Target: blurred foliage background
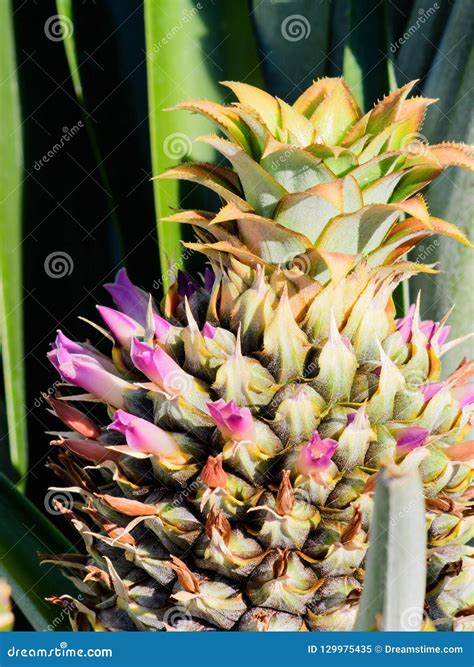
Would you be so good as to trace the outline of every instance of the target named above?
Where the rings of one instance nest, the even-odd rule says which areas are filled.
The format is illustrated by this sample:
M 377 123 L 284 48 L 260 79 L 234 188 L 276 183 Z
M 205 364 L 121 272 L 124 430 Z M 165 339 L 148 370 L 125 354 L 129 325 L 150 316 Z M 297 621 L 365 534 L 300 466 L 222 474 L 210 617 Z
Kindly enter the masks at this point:
M 70 337 L 86 339 L 91 328 L 77 317 L 95 319 L 95 303 L 107 302 L 102 287 L 124 263 L 134 281 L 159 296 L 168 278 L 168 262 L 180 262 L 179 236 L 185 231 L 155 222 L 185 201 L 206 209 L 204 192 L 170 182 L 153 186 L 149 179 L 166 167 L 189 158 L 215 159 L 207 147 L 194 148 L 191 140 L 210 128 L 201 118 L 182 113 L 168 114 L 164 109 L 186 98 L 203 97 L 230 102 L 232 94 L 216 82 L 235 79 L 266 86 L 270 92 L 292 102 L 316 77 L 343 75 L 366 110 L 391 89 L 417 77 L 417 93 L 440 99 L 431 106 L 422 134 L 414 139 L 473 141 L 474 41 L 474 8 L 469 0 L 174 0 L 0 0 L 0 93 L 2 101 L 0 116 L 0 256 L 2 353 L 4 389 L 0 397 L 0 469 L 43 511 L 46 488 L 56 480 L 45 467 L 50 425 L 42 392 L 54 391 L 55 376 L 45 360 L 48 346 L 58 325 Z M 417 250 L 421 262 L 440 262 L 445 274 L 413 280 L 411 299 L 423 288 L 422 313 L 438 319 L 456 302 L 451 320 L 456 336 L 466 333 L 472 327 L 474 301 L 471 287 L 474 274 L 472 258 L 466 248 L 443 238 Z M 428 196 L 432 214 L 457 224 L 472 238 L 473 180 L 463 170 L 447 171 L 430 189 Z M 473 348 L 467 340 L 447 363 L 448 371 Z

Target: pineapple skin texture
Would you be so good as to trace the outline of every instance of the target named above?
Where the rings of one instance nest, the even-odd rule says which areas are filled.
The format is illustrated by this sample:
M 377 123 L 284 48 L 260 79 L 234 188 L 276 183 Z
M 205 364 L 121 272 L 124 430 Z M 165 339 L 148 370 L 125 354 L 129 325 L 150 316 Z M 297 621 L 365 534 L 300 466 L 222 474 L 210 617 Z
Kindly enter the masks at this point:
M 389 95 L 364 116 L 341 79 L 322 79 L 316 82 L 291 106 L 243 83 L 227 83 L 240 101 L 231 107 L 193 99 L 178 106 L 212 118 L 228 138 L 204 137 L 233 167 L 187 164 L 173 167 L 160 178 L 179 178 L 202 184 L 217 193 L 223 204 L 218 212 L 181 211 L 168 219 L 194 226 L 198 241 L 187 246 L 207 256 L 206 273 L 201 281 L 180 271 L 159 308 L 122 271 L 107 289 L 118 309 L 98 307 L 114 341 L 111 358 L 59 334 L 49 358 L 64 380 L 108 408 L 86 414 L 66 398 L 75 392 L 69 385 L 49 405 L 66 426 L 54 442 L 60 452 L 48 464 L 64 482 L 72 503 L 56 507 L 84 538 L 85 555 L 45 557 L 72 573 L 81 595 L 75 600 L 59 595 L 51 600 L 72 610 L 71 621 L 75 630 L 308 631 L 352 630 L 362 588 L 377 471 L 388 465 L 420 470 L 426 500 L 427 556 L 426 626 L 442 630 L 472 630 L 474 549 L 467 545 L 474 535 L 472 506 L 473 446 L 465 441 L 472 417 L 472 363 L 465 360 L 451 376 L 441 379 L 441 357 L 452 347 L 447 322 L 422 321 L 419 301 L 397 320 L 392 295 L 397 284 L 420 271 L 435 273 L 434 267 L 405 259 L 407 251 L 435 232 L 471 244 L 453 225 L 431 216 L 419 190 L 451 165 L 473 169 L 472 148 L 459 144 L 420 145 L 419 133 L 429 99 L 407 97 L 413 83 Z

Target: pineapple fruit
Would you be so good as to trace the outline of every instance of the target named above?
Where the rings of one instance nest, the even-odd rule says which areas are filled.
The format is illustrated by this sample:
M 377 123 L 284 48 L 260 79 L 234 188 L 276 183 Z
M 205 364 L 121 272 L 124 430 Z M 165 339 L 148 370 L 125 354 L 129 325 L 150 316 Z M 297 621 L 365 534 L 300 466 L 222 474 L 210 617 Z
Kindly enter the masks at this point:
M 391 93 L 364 115 L 341 78 L 317 80 L 291 105 L 245 83 L 227 83 L 239 101 L 228 106 L 193 99 L 178 106 L 211 118 L 227 138 L 214 135 L 200 138 L 223 155 L 231 166 L 182 163 L 159 177 L 189 180 L 213 190 L 220 200 L 217 213 L 198 210 L 175 211 L 168 220 L 193 225 L 198 240 L 186 245 L 208 258 L 204 275 L 197 279 L 179 270 L 160 307 L 121 270 L 114 283 L 105 286 L 117 308 L 97 306 L 107 330 L 97 327 L 113 346 L 110 358 L 88 343 L 78 344 L 59 332 L 49 357 L 65 383 L 60 395 L 49 398 L 51 411 L 68 427 L 53 440 L 57 454 L 48 464 L 66 484 L 71 503 L 56 506 L 84 538 L 85 552 L 44 557 L 64 568 L 82 594 L 74 601 L 64 595 L 51 600 L 74 610 L 74 629 L 143 630 L 331 631 L 352 629 L 362 589 L 376 474 L 385 465 L 420 470 L 426 499 L 427 561 L 426 623 L 442 630 L 472 628 L 474 549 L 466 545 L 474 534 L 472 503 L 472 443 L 462 441 L 469 430 L 474 392 L 469 380 L 474 364 L 465 360 L 452 375 L 442 380 L 440 358 L 458 342 L 448 342 L 449 324 L 421 320 L 419 299 L 397 320 L 392 295 L 396 286 L 418 272 L 436 273 L 436 268 L 406 258 L 417 242 L 437 233 L 471 244 L 455 226 L 431 215 L 419 191 L 450 165 L 474 169 L 473 149 L 461 144 L 426 145 L 419 133 L 430 98 L 408 97 L 413 82 Z

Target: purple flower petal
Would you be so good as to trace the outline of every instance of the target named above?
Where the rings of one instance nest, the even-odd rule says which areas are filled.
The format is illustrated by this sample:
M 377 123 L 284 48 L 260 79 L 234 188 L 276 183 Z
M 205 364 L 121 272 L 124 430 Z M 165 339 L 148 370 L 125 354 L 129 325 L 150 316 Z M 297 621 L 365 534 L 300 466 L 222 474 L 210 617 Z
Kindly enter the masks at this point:
M 219 430 L 225 439 L 231 439 L 236 441 L 251 440 L 255 439 L 255 427 L 252 415 L 250 409 L 246 407 L 242 408 L 238 407 L 234 401 L 230 401 L 226 403 L 222 398 L 217 401 L 213 402 L 207 404 L 210 414 Z
M 215 339 L 214 338 L 216 334 L 216 328 L 207 322 L 206 322 L 203 327 L 202 331 L 202 335 L 207 338 L 211 339 Z
M 46 355 L 55 368 L 59 370 L 57 359 L 57 353 L 59 349 L 65 349 L 70 353 L 83 355 L 96 361 L 108 371 L 115 374 L 118 374 L 116 369 L 111 359 L 103 354 L 87 343 L 83 344 L 77 342 L 70 339 L 58 329 L 56 339 L 52 344 L 52 350 Z
M 313 476 L 317 478 L 319 474 L 330 466 L 331 462 L 331 458 L 338 446 L 338 442 L 330 438 L 321 439 L 320 434 L 316 431 L 308 443 L 301 450 L 298 461 L 298 467 L 301 473 L 309 476 Z
M 108 430 L 114 430 L 124 435 L 128 445 L 133 450 L 151 454 L 161 457 L 172 456 L 180 452 L 179 446 L 175 439 L 167 432 L 162 429 L 151 422 L 128 413 L 122 410 L 117 410 L 115 414 L 113 423 L 108 426 Z
M 143 336 L 144 332 L 143 328 L 138 322 L 127 315 L 117 310 L 103 306 L 96 307 L 105 323 L 110 330 L 116 342 L 122 347 L 128 350 L 130 347 L 132 338 L 136 336 Z
M 410 306 L 407 315 L 400 319 L 396 320 L 396 326 L 397 330 L 401 335 L 404 342 L 407 343 L 411 340 L 412 331 L 412 327 L 416 308 L 415 304 Z
M 213 286 L 215 281 L 215 275 L 213 271 L 213 270 L 208 267 L 205 268 L 204 277 L 204 289 L 209 292 L 211 292 Z
M 125 392 L 134 388 L 131 384 L 104 369 L 99 362 L 92 358 L 81 354 L 71 354 L 64 348 L 60 348 L 56 354 L 56 358 L 58 365 L 58 370 L 65 381 L 69 383 L 82 388 L 93 395 L 97 398 L 115 407 L 123 407 Z
M 148 344 L 133 338 L 131 348 L 131 359 L 136 368 L 165 392 L 175 395 L 184 394 L 192 389 L 193 385 L 193 378 L 187 373 L 159 346 L 154 348 Z
M 154 320 L 155 336 L 159 341 L 164 342 L 168 335 L 169 331 L 172 326 L 168 321 L 158 314 L 154 312 L 153 316 Z
M 111 296 L 118 309 L 133 318 L 143 326 L 146 324 L 146 315 L 148 306 L 149 298 L 147 293 L 134 285 L 130 280 L 124 267 L 118 273 L 114 283 L 105 284 L 104 287 Z
M 424 397 L 425 402 L 427 402 L 442 389 L 445 385 L 445 383 L 441 381 L 437 382 L 429 383 L 422 385 L 421 384 L 419 388 L 422 393 Z
M 184 271 L 178 271 L 177 281 L 178 285 L 178 294 L 182 297 L 190 297 L 201 288 L 197 282 L 191 275 Z
M 424 444 L 429 434 L 428 430 L 422 427 L 413 426 L 402 429 L 396 433 L 397 447 L 408 452 Z

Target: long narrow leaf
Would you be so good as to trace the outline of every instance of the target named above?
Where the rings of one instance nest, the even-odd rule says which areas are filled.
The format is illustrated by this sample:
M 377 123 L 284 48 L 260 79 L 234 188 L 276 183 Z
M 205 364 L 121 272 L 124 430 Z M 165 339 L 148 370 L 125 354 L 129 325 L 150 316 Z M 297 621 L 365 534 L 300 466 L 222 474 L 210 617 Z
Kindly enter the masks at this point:
M 470 0 L 456 0 L 452 9 L 423 90 L 423 95 L 440 99 L 429 110 L 422 132 L 432 144 L 442 140 L 474 142 L 474 118 L 472 112 L 474 100 L 474 16 Z M 451 240 L 439 238 L 423 246 L 424 257 L 429 257 L 429 263 L 438 261 L 443 272 L 442 278 L 435 281 L 419 276 L 414 280 L 415 290 L 422 290 L 422 306 L 425 316 L 439 320 L 455 304 L 455 308 L 450 318 L 453 338 L 467 334 L 474 317 L 474 301 L 465 286 L 471 284 L 474 271 L 474 260 L 472 251 Z M 462 229 L 470 239 L 474 238 L 473 227 L 474 195 L 472 185 L 472 173 L 459 169 L 448 169 L 428 190 L 428 201 L 433 214 L 454 223 Z M 471 357 L 474 352 L 474 343 L 470 338 L 448 354 L 443 365 L 446 372 L 453 370 L 464 356 Z
M 364 586 L 354 630 L 359 631 L 383 630 L 387 631 L 420 630 L 422 626 L 426 575 L 426 549 L 425 504 L 420 476 L 417 468 L 406 471 L 385 469 L 379 475 L 376 487 L 373 516 L 369 536 L 370 542 Z
M 422 79 L 427 73 L 436 54 L 444 27 L 448 20 L 453 4 L 450 0 L 439 0 L 435 3 L 427 5 L 426 0 L 416 0 L 406 24 L 399 34 L 393 35 L 393 40 L 390 46 L 391 53 L 395 56 L 397 76 L 399 84 L 402 85 L 414 79 Z
M 393 69 L 389 57 L 385 2 L 378 0 L 368 0 L 362 3 L 358 0 L 347 0 L 349 16 L 347 37 L 344 45 L 343 76 L 353 92 L 360 105 L 366 109 L 370 108 L 374 102 L 381 98 L 394 84 Z
M 32 625 L 36 631 L 67 629 L 67 617 L 62 618 L 59 610 L 44 599 L 59 592 L 74 594 L 75 590 L 71 582 L 65 579 L 58 569 L 49 565 L 40 565 L 37 556 L 38 552 L 65 553 L 74 551 L 73 547 L 60 531 L 23 496 L 19 493 L 13 484 L 0 474 L 0 578 L 5 578 L 12 588 L 14 601 Z
M 212 148 L 203 144 L 193 144 L 194 138 L 216 128 L 204 118 L 185 112 L 167 113 L 164 109 L 189 98 L 208 98 L 219 102 L 229 93 L 217 84 L 218 80 L 237 78 L 253 83 L 258 79 L 258 62 L 246 3 L 217 3 L 207 0 L 144 0 L 150 134 L 153 175 L 157 175 L 167 168 L 189 159 L 205 161 L 213 158 Z M 176 223 L 162 222 L 161 218 L 166 217 L 182 204 L 182 191 L 177 181 L 154 181 L 154 190 L 161 268 L 164 286 L 168 286 L 171 272 L 181 261 L 181 228 Z M 231 45 L 235 47 L 231 54 Z
M 72 0 L 56 0 L 56 5 L 58 13 L 58 25 L 62 32 L 62 39 L 70 72 L 71 77 L 73 84 L 75 93 L 80 103 L 84 104 L 84 96 L 77 56 L 75 36 L 74 33 L 74 22 Z
M 109 213 L 110 220 L 112 224 L 110 232 L 111 236 L 111 248 L 115 255 L 115 263 L 119 262 L 123 256 L 118 216 L 115 211 L 116 207 L 112 195 L 113 190 L 108 175 L 95 127 L 88 114 L 85 94 L 82 81 L 77 53 L 77 48 L 72 0 L 55 0 L 58 13 L 58 25 L 62 33 L 62 39 L 72 82 L 77 99 L 82 108 L 85 125 L 94 158 L 96 162 L 98 173 L 107 196 L 106 203 Z
M 474 16 L 471 0 L 456 0 L 451 10 L 447 24 L 431 65 L 427 79 L 423 89 L 423 95 L 432 98 L 440 98 L 428 114 L 423 129 L 432 144 L 438 141 L 446 140 L 446 135 L 452 133 L 450 120 L 456 107 L 455 99 L 463 82 L 469 75 L 468 63 L 473 49 L 474 29 Z M 452 135 L 448 139 L 455 139 Z
M 252 0 L 253 18 L 260 47 L 267 56 L 262 63 L 268 91 L 290 103 L 315 80 L 325 75 L 328 62 L 327 56 L 329 48 L 331 13 L 331 2 L 315 2 L 311 0 L 294 0 L 290 2 L 277 3 L 272 0 Z
M 23 319 L 22 296 L 22 210 L 23 156 L 17 70 L 10 1 L 6 0 L 0 4 L 0 153 L 1 157 L 0 182 L 0 324 L 2 332 L 2 352 L 8 424 L 8 434 L 12 463 L 20 477 L 24 477 L 28 467 L 27 434 L 24 377 Z

